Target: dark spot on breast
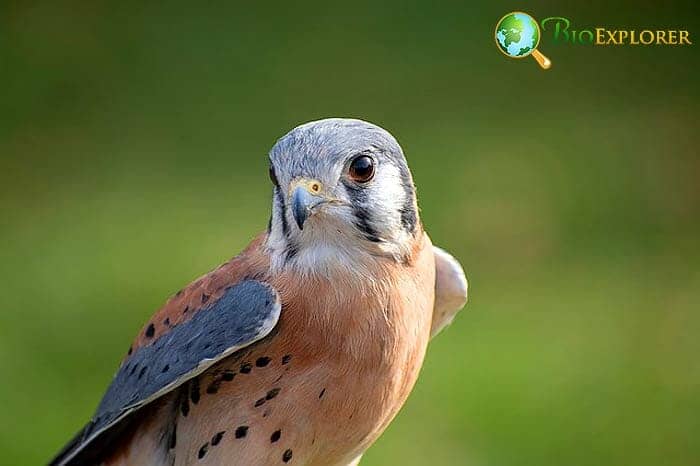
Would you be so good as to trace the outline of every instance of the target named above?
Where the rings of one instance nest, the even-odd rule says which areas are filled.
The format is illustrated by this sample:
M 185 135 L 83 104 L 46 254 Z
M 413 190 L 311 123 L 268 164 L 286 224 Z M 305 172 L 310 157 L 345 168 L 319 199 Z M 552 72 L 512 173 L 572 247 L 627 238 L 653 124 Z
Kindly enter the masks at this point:
M 217 433 L 212 437 L 211 441 L 211 445 L 214 446 L 218 445 L 222 439 L 225 433 L 225 431 L 222 431 Z
M 270 438 L 271 443 L 274 443 L 278 441 L 281 437 L 281 430 L 275 430 L 277 431 L 273 432 Z
M 186 396 L 184 396 L 180 408 L 181 406 L 181 412 L 184 417 L 186 417 L 189 413 L 190 408 L 189 403 L 189 398 Z
M 266 399 L 265 398 L 261 398 L 257 400 L 254 405 L 255 407 L 259 407 L 263 405 L 266 401 Z
M 127 354 L 130 355 L 133 353 L 133 348 L 130 346 L 128 350 Z
M 289 462 L 292 458 L 293 453 L 291 449 L 287 449 L 283 454 L 282 459 L 285 463 Z
M 201 299 L 202 304 L 206 304 L 210 297 L 210 296 L 206 294 L 203 293 Z
M 222 380 L 227 381 L 232 381 L 234 378 L 236 374 L 233 371 L 229 370 L 225 370 L 221 376 Z
M 169 368 L 169 366 L 167 363 L 162 369 L 162 373 L 168 372 Z
M 236 439 L 240 439 L 246 437 L 249 427 L 244 425 L 239 427 L 235 430 L 235 434 L 234 434 Z
M 206 391 L 207 394 L 216 394 L 218 391 L 220 387 L 221 381 L 217 379 L 211 382 L 207 388 Z
M 269 357 L 261 357 L 256 360 L 256 366 L 259 367 L 264 367 L 268 365 L 271 360 Z
M 147 366 L 144 366 L 140 371 L 138 377 L 138 379 L 141 379 L 145 373 L 147 369 Z
M 324 395 L 326 390 L 324 387 L 319 394 L 318 398 L 321 399 Z
M 164 325 L 166 326 L 170 326 L 171 322 L 170 324 L 170 319 L 168 318 L 167 317 L 164 321 Z
M 153 323 L 150 323 L 145 332 L 145 336 L 149 338 L 151 338 L 154 336 L 155 332 L 155 328 Z
M 183 310 L 183 314 L 187 313 L 190 309 L 189 305 L 187 305 Z
M 194 378 L 191 383 L 190 392 L 190 394 L 191 400 L 193 404 L 197 404 L 199 402 L 200 398 L 200 385 L 199 380 L 198 378 Z
M 275 388 L 267 392 L 265 399 L 270 400 L 277 396 L 279 393 L 281 389 L 279 388 Z
M 199 450 L 198 453 L 198 459 L 202 459 L 206 454 L 208 450 L 209 443 L 205 443 Z
M 284 365 L 288 364 L 291 360 L 292 359 L 292 355 L 288 354 L 282 357 L 282 364 Z
M 252 368 L 252 364 L 250 363 L 243 363 L 240 368 L 240 372 L 244 374 L 247 374 L 251 372 Z

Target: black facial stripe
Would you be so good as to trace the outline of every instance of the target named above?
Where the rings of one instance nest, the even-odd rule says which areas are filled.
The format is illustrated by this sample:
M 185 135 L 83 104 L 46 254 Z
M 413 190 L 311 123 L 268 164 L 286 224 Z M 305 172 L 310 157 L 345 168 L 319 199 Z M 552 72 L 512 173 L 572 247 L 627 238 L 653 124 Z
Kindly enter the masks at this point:
M 285 205 L 284 196 L 280 188 L 279 187 L 275 187 L 274 191 L 278 209 L 280 213 L 283 233 L 285 237 L 289 237 L 289 227 L 286 216 L 286 209 Z
M 408 233 L 414 233 L 417 222 L 417 214 L 415 206 L 415 197 L 414 188 L 408 168 L 403 163 L 398 163 L 399 167 L 401 182 L 405 195 L 404 203 L 400 209 L 401 221 L 402 226 Z
M 414 196 L 414 191 L 409 178 L 409 180 L 403 182 L 404 192 L 406 197 L 403 205 L 400 209 L 401 219 L 401 224 L 406 231 L 410 233 L 414 233 L 416 227 L 417 219 Z
M 274 201 L 281 218 L 282 229 L 286 245 L 285 246 L 285 261 L 287 261 L 294 258 L 298 252 L 298 245 L 290 237 L 289 225 L 286 216 L 286 211 L 284 197 L 280 188 L 277 185 L 274 189 Z M 271 215 L 268 229 L 268 233 L 271 229 L 272 221 L 272 217 Z
M 370 224 L 370 214 L 368 209 L 360 207 L 356 207 L 354 210 L 354 214 L 356 218 L 355 224 L 358 229 L 363 232 L 364 236 L 370 241 L 375 242 L 381 242 L 382 240 L 378 235 L 376 231 Z
M 414 233 L 416 225 L 416 215 L 414 207 L 411 203 L 407 202 L 400 210 L 401 216 L 401 223 L 403 227 L 406 231 L 410 233 Z
M 382 240 L 378 233 L 372 225 L 372 219 L 370 210 L 363 206 L 366 202 L 367 194 L 364 188 L 350 183 L 343 183 L 353 206 L 353 212 L 355 216 L 355 225 L 369 241 L 376 242 L 381 242 Z

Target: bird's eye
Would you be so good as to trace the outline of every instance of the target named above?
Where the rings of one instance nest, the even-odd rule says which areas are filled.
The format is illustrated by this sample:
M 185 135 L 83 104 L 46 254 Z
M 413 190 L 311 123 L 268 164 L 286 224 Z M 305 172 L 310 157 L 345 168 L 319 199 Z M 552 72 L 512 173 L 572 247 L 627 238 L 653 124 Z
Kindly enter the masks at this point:
M 374 176 L 375 168 L 374 160 L 369 155 L 361 155 L 352 160 L 349 167 L 349 176 L 354 182 L 365 183 L 371 180 Z
M 274 185 L 275 186 L 279 186 L 278 182 L 274 169 L 275 168 L 271 165 L 270 164 L 269 171 L 269 175 L 270 179 Z

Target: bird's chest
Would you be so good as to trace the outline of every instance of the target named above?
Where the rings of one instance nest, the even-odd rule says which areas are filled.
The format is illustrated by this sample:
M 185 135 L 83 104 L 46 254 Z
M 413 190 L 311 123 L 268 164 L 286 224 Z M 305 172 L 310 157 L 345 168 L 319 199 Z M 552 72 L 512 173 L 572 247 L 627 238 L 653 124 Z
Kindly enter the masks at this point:
M 429 328 L 429 322 L 422 322 L 422 318 L 416 316 L 415 320 L 383 325 L 383 336 L 375 340 L 367 340 L 362 345 L 362 353 L 358 355 L 349 351 L 343 354 L 338 354 L 319 371 L 319 380 L 324 380 L 323 387 L 318 395 L 318 407 L 313 424 L 315 430 L 323 441 L 318 453 L 318 457 L 312 464 L 325 465 L 338 463 L 344 465 L 371 445 L 385 429 L 406 400 L 416 381 L 424 358 L 428 337 L 424 330 Z
M 389 285 L 346 297 L 325 293 L 321 290 L 309 291 L 309 296 L 327 296 L 304 301 L 307 308 L 332 312 L 332 320 L 327 320 L 327 313 L 322 316 L 309 316 L 306 327 L 290 333 L 302 339 L 303 343 L 292 344 L 299 352 L 296 369 L 290 369 L 290 378 L 299 389 L 295 397 L 306 418 L 298 426 L 311 441 L 310 450 L 314 452 L 307 464 L 320 465 L 345 464 L 362 452 L 380 435 L 404 403 L 417 379 L 429 338 L 433 303 L 434 268 L 427 268 L 421 272 L 413 270 L 392 277 Z

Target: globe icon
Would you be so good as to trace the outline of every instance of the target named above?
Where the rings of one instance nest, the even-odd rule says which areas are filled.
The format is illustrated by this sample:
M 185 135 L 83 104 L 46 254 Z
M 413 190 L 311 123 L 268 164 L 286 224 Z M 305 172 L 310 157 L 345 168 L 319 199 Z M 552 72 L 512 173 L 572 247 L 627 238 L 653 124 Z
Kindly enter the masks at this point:
M 536 50 L 540 40 L 540 30 L 537 21 L 531 16 L 522 12 L 511 12 L 502 17 L 496 25 L 495 36 L 496 43 L 499 49 L 507 56 L 513 58 L 521 58 L 526 57 L 532 54 L 542 68 L 547 69 L 551 66 L 551 62 L 543 55 Z

